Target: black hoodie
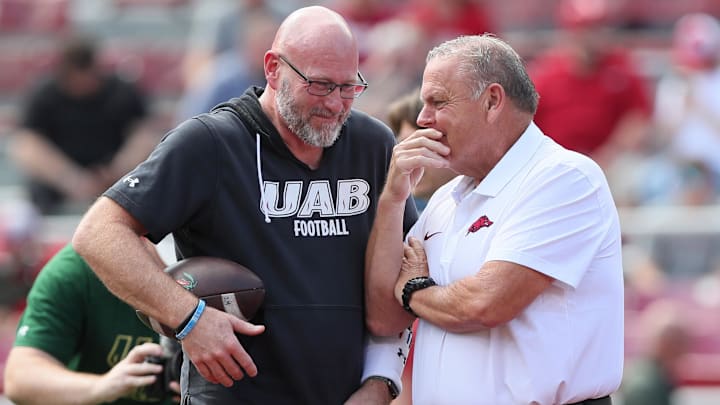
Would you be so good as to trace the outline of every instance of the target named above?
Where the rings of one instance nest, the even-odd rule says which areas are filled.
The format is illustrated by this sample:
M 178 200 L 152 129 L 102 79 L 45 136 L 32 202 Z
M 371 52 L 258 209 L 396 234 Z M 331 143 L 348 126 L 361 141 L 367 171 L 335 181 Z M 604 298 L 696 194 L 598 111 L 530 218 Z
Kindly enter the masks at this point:
M 363 366 L 363 352 L 365 335 L 363 278 L 365 249 L 395 141 L 392 132 L 382 122 L 353 109 L 335 145 L 325 148 L 319 168 L 313 170 L 293 156 L 261 108 L 258 98 L 264 89 L 251 87 L 244 95 L 185 122 L 167 134 L 148 159 L 104 194 L 113 199 L 139 220 L 148 231 L 150 239 L 157 242 L 169 233 L 173 234 L 179 259 L 202 255 L 226 258 L 247 266 L 263 279 L 267 291 L 263 310 L 252 322 L 266 324 L 266 332 L 256 337 L 241 336 L 241 342 L 258 366 L 258 377 L 242 379 L 234 385 L 234 403 L 263 404 L 341 404 L 359 387 Z M 225 390 L 219 385 L 208 387 L 194 369 L 190 370 L 190 395 L 202 397 L 203 390 Z M 418 217 L 410 198 L 405 216 L 405 231 Z

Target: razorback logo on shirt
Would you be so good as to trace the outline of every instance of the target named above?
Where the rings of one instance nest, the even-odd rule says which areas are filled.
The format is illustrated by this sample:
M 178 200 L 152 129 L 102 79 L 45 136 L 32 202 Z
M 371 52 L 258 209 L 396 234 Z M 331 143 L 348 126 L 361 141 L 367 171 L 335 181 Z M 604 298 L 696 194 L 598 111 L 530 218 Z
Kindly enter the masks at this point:
M 470 233 L 472 233 L 476 232 L 480 229 L 482 228 L 491 226 L 494 222 L 490 220 L 489 219 L 486 215 L 483 215 L 475 221 L 468 229 L 466 236 Z
M 346 179 L 336 181 L 336 193 L 334 197 L 329 180 L 317 180 L 309 182 L 303 194 L 304 181 L 288 181 L 283 183 L 281 192 L 281 182 L 264 181 L 265 202 L 262 208 L 270 217 L 295 217 L 293 229 L 296 237 L 318 237 L 350 235 L 344 218 L 337 218 L 364 214 L 370 206 L 370 186 L 368 182 L 362 179 Z M 321 219 L 309 219 L 318 215 Z

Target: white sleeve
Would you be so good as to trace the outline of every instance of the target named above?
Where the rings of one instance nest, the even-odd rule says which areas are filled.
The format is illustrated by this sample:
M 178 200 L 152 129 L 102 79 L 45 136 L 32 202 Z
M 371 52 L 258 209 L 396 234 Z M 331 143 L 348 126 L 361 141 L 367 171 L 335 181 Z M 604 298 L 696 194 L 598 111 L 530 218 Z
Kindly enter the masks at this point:
M 502 224 L 492 241 L 485 261 L 500 260 L 516 263 L 530 268 L 576 288 L 599 251 L 612 242 L 617 215 L 612 198 L 600 168 L 588 159 L 583 159 L 582 163 L 573 166 L 560 164 L 529 179 L 522 192 L 515 196 L 511 206 L 506 211 L 512 213 Z M 561 195 L 562 201 L 557 200 Z
M 401 335 L 388 337 L 380 337 L 369 335 L 365 348 L 365 358 L 364 369 L 361 382 L 372 376 L 380 376 L 388 378 L 392 380 L 400 392 L 402 389 L 401 378 L 408 354 L 412 337 L 412 325 L 403 331 Z

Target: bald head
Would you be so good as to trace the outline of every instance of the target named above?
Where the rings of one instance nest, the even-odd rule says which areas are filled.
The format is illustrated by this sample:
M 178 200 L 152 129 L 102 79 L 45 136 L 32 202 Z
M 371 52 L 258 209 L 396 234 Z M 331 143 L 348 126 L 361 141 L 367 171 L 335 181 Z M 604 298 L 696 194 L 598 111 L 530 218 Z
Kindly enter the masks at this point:
M 358 68 L 359 57 L 356 40 L 348 24 L 339 14 L 324 7 L 312 6 L 293 11 L 282 23 L 275 36 L 271 50 L 265 53 L 264 61 L 267 86 L 260 98 L 261 106 L 279 130 L 287 144 L 294 145 L 305 154 L 310 147 L 310 156 L 305 162 L 311 166 L 317 165 L 322 154 L 322 148 L 332 145 L 338 137 L 343 124 L 349 115 L 353 99 L 343 98 L 340 91 L 349 89 L 345 85 L 335 92 L 337 85 L 356 84 L 360 79 Z M 322 87 L 321 92 L 329 87 L 330 93 L 317 94 L 317 85 Z M 311 83 L 316 83 L 315 90 L 311 91 Z
M 274 50 L 293 57 L 307 57 L 314 59 L 341 53 L 343 58 L 354 54 L 354 60 L 358 59 L 357 42 L 348 24 L 341 15 L 327 8 L 320 6 L 311 6 L 296 10 L 283 21 L 277 32 L 272 46 Z

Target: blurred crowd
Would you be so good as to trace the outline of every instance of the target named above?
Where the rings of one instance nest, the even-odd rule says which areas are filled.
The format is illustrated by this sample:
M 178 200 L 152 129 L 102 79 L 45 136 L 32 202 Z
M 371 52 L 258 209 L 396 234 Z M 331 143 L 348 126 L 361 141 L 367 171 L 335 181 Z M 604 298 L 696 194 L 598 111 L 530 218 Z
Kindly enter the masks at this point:
M 281 19 L 294 9 L 311 2 L 271 0 L 0 0 L 0 159 L 9 170 L 2 180 L 4 187 L 21 191 L 1 194 L 0 217 L 0 365 L 12 341 L 23 299 L 38 269 L 66 240 L 48 238 L 42 231 L 43 219 L 55 215 L 79 215 L 100 193 L 148 154 L 164 133 L 178 123 L 241 93 L 251 85 L 264 85 L 263 56 Z M 361 71 L 370 86 L 354 106 L 386 121 L 401 139 L 403 125 L 415 126 L 417 92 L 427 51 L 440 41 L 462 35 L 492 32 L 506 40 L 523 55 L 541 98 L 535 122 L 548 135 L 567 148 L 592 156 L 605 171 L 620 209 L 655 207 L 713 208 L 718 202 L 720 183 L 720 3 L 711 1 L 549 0 L 529 2 L 517 0 L 326 0 L 318 2 L 340 12 L 351 24 L 361 47 Z M 694 234 L 673 233 L 639 237 L 626 228 L 627 353 L 635 375 L 648 377 L 627 382 L 627 404 L 641 403 L 643 389 L 671 392 L 677 384 L 720 384 L 720 372 L 693 360 L 697 354 L 720 358 L 720 327 L 714 327 L 720 308 L 720 231 L 709 227 Z M 419 203 L 450 175 L 442 173 L 415 196 Z M 678 312 L 694 313 L 693 317 L 669 316 Z M 665 313 L 662 319 L 647 314 Z

